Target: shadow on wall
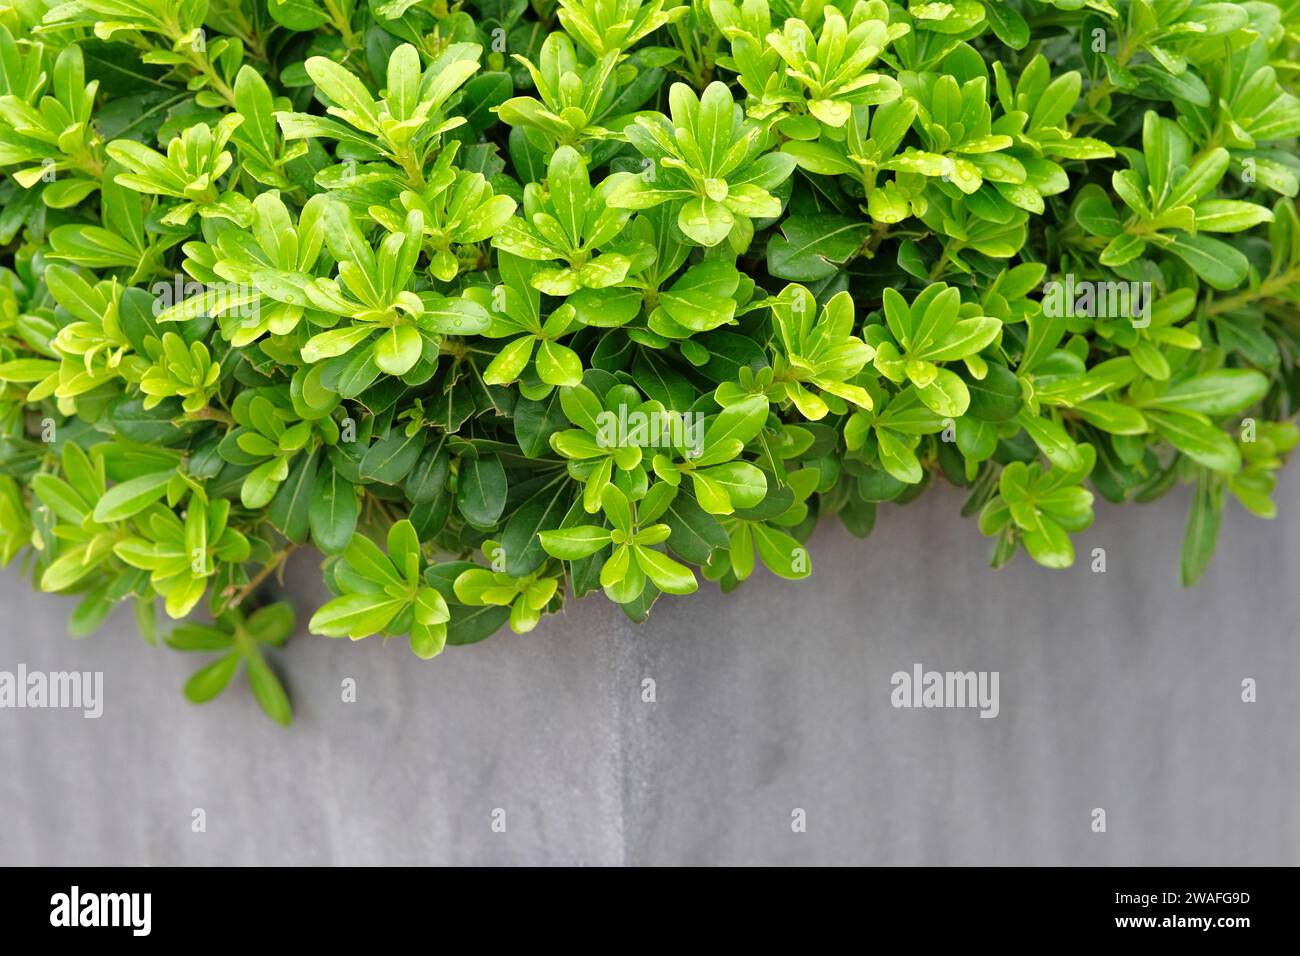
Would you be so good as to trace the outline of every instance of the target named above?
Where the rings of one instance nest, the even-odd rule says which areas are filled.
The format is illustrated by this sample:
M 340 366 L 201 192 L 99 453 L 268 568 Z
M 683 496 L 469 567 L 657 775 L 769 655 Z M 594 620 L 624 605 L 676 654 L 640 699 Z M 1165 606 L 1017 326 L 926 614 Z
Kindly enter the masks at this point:
M 0 670 L 103 672 L 103 716 L 88 720 L 77 710 L 0 710 L 0 864 L 565 864 L 858 863 L 881 864 L 1300 864 L 1299 652 L 1293 634 L 1300 598 L 1293 581 L 1300 530 L 1300 474 L 1293 468 L 1282 477 L 1280 519 L 1264 523 L 1231 507 L 1217 560 L 1198 587 L 1184 592 L 1176 579 L 1186 495 L 1123 511 L 1102 505 L 1070 571 L 1043 571 L 1022 555 L 999 573 L 987 569 L 988 547 L 951 489 L 936 489 L 905 509 L 883 508 L 875 534 L 861 542 L 830 522 L 812 539 L 813 578 L 795 585 L 764 575 L 728 596 L 708 586 L 690 599 L 663 599 L 647 624 L 636 628 L 602 598 L 585 599 L 523 638 L 507 633 L 422 663 L 400 642 L 294 639 L 278 658 L 295 703 L 295 724 L 286 730 L 263 718 L 243 686 L 200 708 L 178 693 L 196 658 L 141 645 L 129 613 L 115 615 L 97 636 L 78 643 L 63 637 L 71 601 L 33 593 L 12 568 L 0 576 L 5 621 Z M 291 567 L 289 582 L 301 625 L 325 595 L 310 557 Z M 988 698 L 996 674 L 997 716 L 986 706 L 925 706 L 928 673 L 945 681 L 928 699 L 950 705 L 970 673 Z M 921 706 L 900 707 L 897 675 L 920 668 Z M 1105 549 L 1105 572 L 1091 571 L 1094 548 Z M 1257 700 L 1242 701 L 1245 679 L 1257 680 Z

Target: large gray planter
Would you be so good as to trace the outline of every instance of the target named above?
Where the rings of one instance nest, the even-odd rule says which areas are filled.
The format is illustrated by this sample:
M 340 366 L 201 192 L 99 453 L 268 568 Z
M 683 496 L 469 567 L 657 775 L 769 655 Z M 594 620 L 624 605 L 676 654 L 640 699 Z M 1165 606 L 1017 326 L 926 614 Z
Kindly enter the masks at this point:
M 873 537 L 861 542 L 829 523 L 812 540 L 814 576 L 800 585 L 762 576 L 729 597 L 715 592 L 660 602 L 647 626 L 633 627 L 604 599 L 586 600 L 525 637 L 506 634 L 422 664 L 399 642 L 295 639 L 281 656 L 297 709 L 292 729 L 277 728 L 258 712 L 241 685 L 202 709 L 184 702 L 178 688 L 201 659 L 141 645 L 127 613 L 85 642 L 63 636 L 69 601 L 32 593 L 11 569 L 1 576 L 0 669 L 103 670 L 106 712 L 98 721 L 67 711 L 0 710 L 0 864 L 539 864 L 877 863 L 881 864 L 1300 864 L 1300 655 L 1295 622 L 1300 619 L 1300 473 L 1283 477 L 1278 521 L 1260 522 L 1231 507 L 1217 561 L 1196 590 L 1179 588 L 1176 561 L 1187 497 L 1119 509 L 1102 505 L 1073 570 L 1048 573 L 1022 557 L 1001 573 L 987 569 L 988 546 L 971 522 L 957 517 L 960 495 L 938 488 L 907 509 L 885 508 Z M 984 720 L 973 710 L 894 709 L 890 676 L 916 663 L 928 669 L 999 671 L 1000 714 Z M 322 593 L 309 560 L 290 575 L 303 622 Z M 1092 548 L 1106 549 L 1106 573 L 1089 569 Z M 1241 701 L 1244 678 L 1258 681 L 1258 702 Z M 355 678 L 358 702 L 342 702 L 341 682 Z M 792 832 L 794 808 L 806 811 L 806 833 Z M 1095 807 L 1106 811 L 1106 833 L 1092 832 Z M 656 703 L 642 702 L 644 679 L 654 679 Z M 194 809 L 205 811 L 206 833 L 191 830 Z M 496 809 L 505 809 L 505 833 L 492 831 Z

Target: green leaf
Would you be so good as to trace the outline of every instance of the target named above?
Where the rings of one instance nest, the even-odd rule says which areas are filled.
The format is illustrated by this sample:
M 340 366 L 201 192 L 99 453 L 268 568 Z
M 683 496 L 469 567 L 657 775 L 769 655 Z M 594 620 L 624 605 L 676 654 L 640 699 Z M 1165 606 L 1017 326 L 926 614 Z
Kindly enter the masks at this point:
M 989 3 L 984 5 L 984 12 L 995 35 L 1006 45 L 1017 50 L 1023 49 L 1028 43 L 1030 38 L 1029 27 L 1021 14 L 1013 7 L 1007 4 Z
M 580 384 L 582 379 L 582 363 L 578 355 L 569 348 L 548 340 L 543 340 L 539 345 L 536 364 L 539 377 L 548 384 L 559 386 L 574 386 Z
M 226 688 L 240 665 L 241 655 L 236 652 L 227 655 L 201 668 L 192 675 L 184 686 L 184 694 L 192 703 L 202 703 L 212 700 Z
M 309 629 L 313 633 L 331 637 L 349 637 L 353 639 L 360 639 L 383 631 L 406 603 L 383 594 L 368 594 L 358 593 L 344 595 L 329 602 L 315 613 L 309 623 Z
M 483 371 L 483 380 L 487 385 L 504 385 L 515 381 L 522 373 L 532 355 L 535 341 L 532 336 L 520 336 L 501 349 Z
M 315 56 L 305 60 L 306 71 L 321 92 L 340 108 L 349 112 L 348 121 L 369 132 L 378 130 L 378 119 L 373 98 L 356 75 L 325 57 Z
M 239 140 L 255 148 L 261 156 L 274 159 L 276 151 L 275 137 L 277 128 L 273 113 L 273 101 L 269 87 L 256 69 L 246 63 L 238 72 L 234 86 L 235 106 L 244 119 L 236 135 Z
M 1053 465 L 1066 471 L 1073 472 L 1083 468 L 1085 461 L 1080 445 L 1076 444 L 1063 427 L 1054 420 L 1037 416 L 1026 411 L 1021 413 L 1018 420 L 1033 441 Z
M 702 509 L 693 497 L 683 493 L 676 496 L 663 514 L 663 521 L 672 529 L 667 545 L 670 551 L 689 562 L 699 565 L 705 564 L 715 550 L 728 548 L 728 538 L 725 530 L 716 518 Z
M 315 29 L 328 21 L 328 15 L 320 5 L 310 0 L 268 0 L 268 9 L 273 19 L 278 23 L 294 31 L 307 31 Z
M 140 512 L 162 497 L 175 472 L 170 470 L 143 475 L 118 484 L 109 489 L 95 506 L 93 517 L 96 522 L 103 524 L 121 521 Z
M 731 441 L 746 445 L 761 432 L 768 416 L 769 403 L 764 396 L 751 396 L 726 406 L 710 424 L 705 433 L 703 444 L 706 449 Z
M 760 469 L 748 462 L 734 461 L 708 468 L 696 473 L 696 477 L 704 477 L 712 484 L 724 490 L 733 507 L 737 509 L 751 508 L 763 500 L 768 488 L 766 477 Z
M 505 571 L 513 577 L 522 578 L 541 567 L 545 560 L 544 542 L 538 537 L 550 529 L 558 528 L 574 497 L 566 480 L 555 480 L 544 486 L 518 508 L 505 523 L 500 541 L 505 554 Z
M 1074 407 L 1074 411 L 1087 422 L 1111 434 L 1135 435 L 1149 431 L 1149 426 L 1141 412 L 1129 405 L 1114 401 L 1102 400 L 1093 400 L 1083 402 Z
M 953 372 L 941 367 L 933 380 L 924 386 L 917 386 L 917 394 L 925 405 L 940 416 L 956 418 L 966 413 L 970 403 L 970 395 L 964 382 Z
M 1023 540 L 1027 551 L 1036 562 L 1046 567 L 1060 569 L 1073 565 L 1075 555 L 1074 548 L 1065 530 L 1055 521 L 1040 514 L 1037 518 L 1037 524 L 1033 528 L 1025 530 Z
M 255 653 L 247 656 L 247 669 L 250 686 L 255 697 L 264 712 L 276 722 L 286 726 L 292 722 L 292 709 L 287 695 L 279 679 L 261 656 Z
M 658 588 L 666 593 L 675 594 L 685 594 L 694 593 L 698 588 L 698 583 L 692 571 L 687 567 L 673 560 L 662 553 L 647 547 L 636 546 L 633 550 L 637 565 Z
M 393 428 L 381 439 L 368 448 L 360 464 L 360 474 L 365 479 L 395 485 L 402 483 L 412 471 L 419 459 L 424 446 L 425 433 L 420 429 L 408 436 L 403 428 Z
M 462 461 L 458 482 L 456 503 L 458 511 L 470 524 L 480 528 L 490 528 L 495 526 L 504 511 L 507 493 L 507 478 L 500 458 L 496 455 L 487 455 Z
M 245 627 L 258 641 L 276 646 L 282 645 L 292 634 L 295 626 L 295 616 L 292 605 L 282 601 L 260 607 L 250 615 L 245 622 Z
M 754 523 L 752 527 L 753 539 L 760 558 L 769 570 L 781 577 L 792 580 L 798 580 L 808 577 L 811 572 L 811 562 L 804 547 L 790 535 L 762 523 Z
M 1198 275 L 1215 289 L 1224 290 L 1233 289 L 1245 280 L 1249 264 L 1243 254 L 1225 243 L 1206 236 L 1173 236 L 1163 247 L 1183 261 Z
M 40 381 L 58 370 L 58 363 L 44 359 L 36 359 L 21 359 L 0 363 L 0 381 L 27 383 Z
M 49 592 L 60 591 L 73 586 L 95 569 L 95 563 L 87 561 L 87 555 L 84 548 L 77 548 L 63 554 L 52 562 L 44 571 L 40 580 L 40 589 Z
M 395 585 L 399 588 L 405 588 L 407 584 L 404 577 L 394 565 L 392 560 L 370 539 L 362 535 L 356 535 L 350 542 L 344 553 L 344 562 L 366 581 L 378 588 Z
M 869 223 L 843 216 L 791 216 L 781 223 L 781 235 L 773 236 L 767 247 L 768 272 L 779 278 L 803 282 L 815 281 L 836 274 L 861 248 L 871 228 Z
M 707 247 L 718 246 L 730 233 L 736 218 L 730 209 L 720 202 L 711 199 L 698 197 L 686 201 L 680 210 L 677 222 L 678 228 L 690 239 L 697 244 Z
M 1211 474 L 1202 473 L 1197 483 L 1190 507 L 1181 549 L 1181 581 L 1184 586 L 1190 586 L 1198 580 L 1211 563 L 1217 543 L 1222 511 L 1222 486 Z
M 976 379 L 968 374 L 963 376 L 969 396 L 968 413 L 970 417 L 987 422 L 1002 422 L 1014 418 L 1020 409 L 1021 387 L 1017 376 L 1002 364 L 990 363 L 984 379 Z
M 452 608 L 451 619 L 446 626 L 446 643 L 459 646 L 475 643 L 490 636 L 502 628 L 509 618 L 511 611 L 509 607 L 486 606 L 480 607 L 468 607 L 457 605 Z
M 559 390 L 555 390 L 540 401 L 534 401 L 521 397 L 515 402 L 514 411 L 515 438 L 521 451 L 529 458 L 540 458 L 551 446 L 551 437 L 565 427 L 565 417 L 562 407 L 562 398 Z
M 571 528 L 545 531 L 539 533 L 542 546 L 548 554 L 566 561 L 574 561 L 596 553 L 609 544 L 610 534 L 608 529 L 592 526 L 581 526 Z
M 1227 415 L 1244 410 L 1264 397 L 1269 387 L 1268 379 L 1257 371 L 1246 369 L 1220 369 L 1179 382 L 1143 404 L 1150 407 L 1169 408 L 1179 411 L 1198 412 L 1210 415 Z
M 880 462 L 887 472 L 899 480 L 909 484 L 915 484 L 921 481 L 923 476 L 922 466 L 910 447 L 889 430 L 877 428 L 876 433 Z
M 601 497 L 601 507 L 615 529 L 626 535 L 630 535 L 632 531 L 632 518 L 630 506 L 626 495 L 616 486 L 611 484 L 604 488 Z
M 1271 222 L 1274 216 L 1267 208 L 1251 203 L 1232 200 L 1205 200 L 1195 207 L 1197 230 L 1216 232 L 1237 232 L 1244 231 L 1262 223 Z
M 70 484 L 51 474 L 37 474 L 32 477 L 32 487 L 41 503 L 47 507 L 62 521 L 79 526 L 91 510 L 88 500 L 76 491 Z M 169 480 L 173 473 L 168 473 Z
M 317 472 L 308 507 L 308 515 L 311 538 L 314 545 L 326 554 L 337 554 L 343 551 L 355 533 L 359 509 L 356 491 L 352 483 L 345 480 L 331 464 L 325 463 Z
M 374 360 L 379 369 L 388 374 L 398 376 L 406 374 L 420 358 L 423 348 L 423 340 L 418 330 L 410 326 L 400 325 L 391 329 L 376 341 L 374 352 Z
M 1241 457 L 1236 445 L 1228 434 L 1193 415 L 1170 411 L 1148 410 L 1146 414 L 1158 433 L 1176 448 L 1198 463 L 1214 471 L 1229 474 L 1235 474 L 1241 467 Z
M 1122 233 L 1123 223 L 1106 196 L 1101 194 L 1090 194 L 1079 202 L 1074 209 L 1074 218 L 1091 235 L 1115 240 Z
M 300 456 L 268 507 L 267 516 L 273 525 L 293 543 L 302 544 L 306 542 L 310 523 L 310 506 L 312 493 L 316 478 L 319 450 L 314 450 L 306 456 Z

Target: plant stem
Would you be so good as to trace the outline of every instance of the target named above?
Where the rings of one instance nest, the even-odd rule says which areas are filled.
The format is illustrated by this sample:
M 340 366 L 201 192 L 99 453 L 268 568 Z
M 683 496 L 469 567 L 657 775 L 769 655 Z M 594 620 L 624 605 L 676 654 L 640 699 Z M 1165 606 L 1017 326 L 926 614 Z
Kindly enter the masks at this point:
M 1300 280 L 1300 266 L 1266 280 L 1255 290 L 1247 290 L 1225 298 L 1212 301 L 1206 308 L 1207 316 L 1220 315 L 1248 305 L 1258 300 L 1273 297 L 1290 285 Z
M 273 555 L 270 561 L 245 585 L 239 590 L 226 608 L 228 610 L 237 608 L 268 576 L 278 568 L 282 567 L 288 556 L 296 549 L 297 545 L 290 543 L 285 548 Z

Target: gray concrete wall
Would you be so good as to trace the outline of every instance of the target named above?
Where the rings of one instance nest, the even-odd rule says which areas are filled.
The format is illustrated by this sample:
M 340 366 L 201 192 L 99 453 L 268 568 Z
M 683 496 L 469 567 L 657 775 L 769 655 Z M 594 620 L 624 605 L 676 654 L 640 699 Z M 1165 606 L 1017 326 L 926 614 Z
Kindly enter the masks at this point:
M 101 670 L 105 675 L 106 713 L 97 721 L 66 711 L 0 710 L 0 864 L 1293 864 L 1300 863 L 1300 657 L 1295 622 L 1300 613 L 1300 469 L 1291 468 L 1278 491 L 1283 516 L 1265 523 L 1231 505 L 1217 561 L 1198 588 L 1185 592 L 1176 581 L 1185 492 L 1150 506 L 1100 507 L 1098 522 L 1079 541 L 1081 555 L 1104 546 L 1109 570 L 1047 572 L 1021 557 L 999 573 L 987 568 L 988 542 L 957 515 L 960 496 L 938 488 L 910 507 L 886 509 L 866 542 L 828 524 L 813 539 L 814 576 L 798 585 L 763 576 L 729 597 L 714 591 L 662 602 L 639 629 L 601 598 L 584 601 L 527 636 L 502 635 L 423 664 L 403 645 L 296 637 L 281 655 L 297 710 L 292 729 L 270 724 L 240 685 L 204 708 L 183 701 L 179 687 L 201 658 L 142 645 L 127 612 L 83 642 L 63 635 L 71 601 L 33 593 L 12 568 L 0 574 L 0 669 Z M 917 663 L 933 669 L 999 671 L 1001 714 L 981 720 L 974 711 L 894 709 L 889 677 Z M 322 593 L 309 560 L 290 575 L 302 623 Z M 347 676 L 357 681 L 359 701 L 343 704 L 339 687 Z M 1240 701 L 1245 677 L 1258 680 L 1258 703 Z M 655 679 L 658 702 L 642 703 L 641 681 Z M 207 832 L 190 832 L 193 808 L 206 811 Z M 1091 832 L 1092 809 L 1107 812 L 1107 832 Z M 807 832 L 792 833 L 792 809 L 806 811 Z M 495 808 L 506 810 L 506 833 L 491 832 Z

